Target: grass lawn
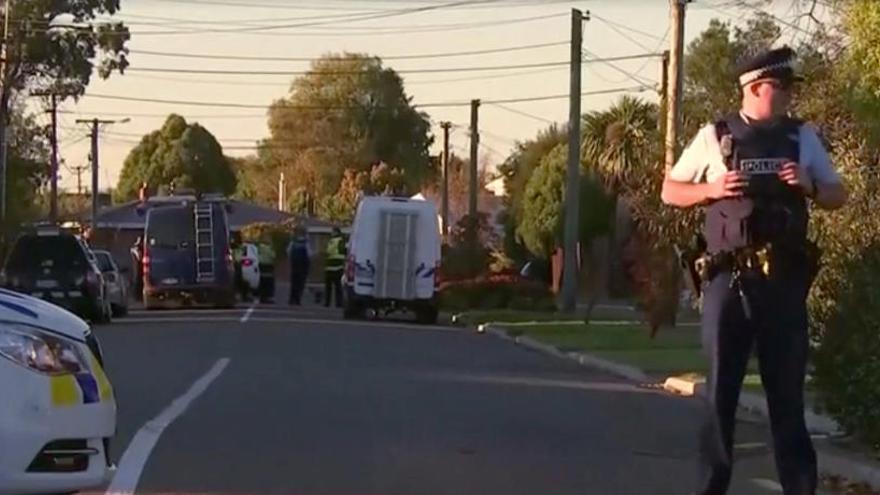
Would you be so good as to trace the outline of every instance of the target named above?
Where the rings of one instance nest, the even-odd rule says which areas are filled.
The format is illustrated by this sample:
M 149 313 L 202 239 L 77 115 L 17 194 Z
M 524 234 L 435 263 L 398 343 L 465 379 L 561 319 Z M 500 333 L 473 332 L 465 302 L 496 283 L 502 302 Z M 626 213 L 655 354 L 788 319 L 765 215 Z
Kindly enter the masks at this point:
M 641 324 L 628 322 L 604 322 L 587 325 L 573 322 L 518 324 L 509 327 L 512 333 L 519 333 L 568 351 L 585 351 L 603 358 L 635 366 L 652 375 L 667 375 L 691 372 L 705 374 L 709 363 L 702 353 L 700 331 L 698 326 L 682 326 L 670 329 L 661 329 L 655 338 L 651 339 L 647 328 Z M 750 373 L 757 373 L 757 366 L 754 360 L 750 365 Z

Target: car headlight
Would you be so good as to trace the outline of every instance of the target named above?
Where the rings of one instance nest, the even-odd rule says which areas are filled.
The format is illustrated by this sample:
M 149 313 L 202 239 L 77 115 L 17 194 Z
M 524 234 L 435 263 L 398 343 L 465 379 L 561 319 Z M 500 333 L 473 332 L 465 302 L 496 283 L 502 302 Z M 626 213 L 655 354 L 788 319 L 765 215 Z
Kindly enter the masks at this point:
M 74 374 L 87 370 L 86 358 L 75 343 L 26 325 L 0 323 L 0 357 L 8 359 L 33 371 L 49 375 L 57 375 Z

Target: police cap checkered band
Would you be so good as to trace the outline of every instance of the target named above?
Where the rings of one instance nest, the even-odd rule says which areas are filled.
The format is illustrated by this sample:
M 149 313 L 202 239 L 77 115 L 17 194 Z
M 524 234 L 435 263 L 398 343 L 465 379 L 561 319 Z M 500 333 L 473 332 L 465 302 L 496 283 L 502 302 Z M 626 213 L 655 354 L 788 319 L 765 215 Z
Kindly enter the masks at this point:
M 744 86 L 753 82 L 764 79 L 776 79 L 786 81 L 801 80 L 796 74 L 795 53 L 788 46 L 763 52 L 744 60 L 737 68 L 737 75 L 740 86 Z

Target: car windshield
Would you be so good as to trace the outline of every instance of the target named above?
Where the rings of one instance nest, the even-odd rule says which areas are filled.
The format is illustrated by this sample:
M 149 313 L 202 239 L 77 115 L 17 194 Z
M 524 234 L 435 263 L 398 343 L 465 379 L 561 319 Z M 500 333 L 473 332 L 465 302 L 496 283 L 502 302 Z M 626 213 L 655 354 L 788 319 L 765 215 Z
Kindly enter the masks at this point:
M 94 253 L 94 257 L 95 255 L 97 265 L 101 272 L 108 272 L 113 271 L 113 265 L 111 255 L 107 252 L 99 251 Z
M 81 269 L 87 266 L 87 261 L 84 251 L 76 239 L 71 236 L 62 235 L 56 236 L 33 236 L 29 235 L 20 238 L 16 243 L 7 261 L 7 271 L 31 272 L 42 269 L 71 270 Z
M 182 207 L 164 207 L 151 210 L 147 231 L 147 238 L 150 247 L 179 248 L 185 243 L 194 243 L 194 217 L 190 208 Z

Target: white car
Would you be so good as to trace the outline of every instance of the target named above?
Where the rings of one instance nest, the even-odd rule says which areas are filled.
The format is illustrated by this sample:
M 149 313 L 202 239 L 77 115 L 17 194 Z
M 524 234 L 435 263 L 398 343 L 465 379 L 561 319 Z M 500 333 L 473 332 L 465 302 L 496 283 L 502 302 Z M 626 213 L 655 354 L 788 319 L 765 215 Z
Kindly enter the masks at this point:
M 260 277 L 259 260 L 258 247 L 251 243 L 242 243 L 243 251 L 243 255 L 241 264 L 242 276 L 245 282 L 252 291 L 258 291 L 260 284 Z
M 117 409 L 112 386 L 103 370 L 101 349 L 86 323 L 68 311 L 44 301 L 4 289 L 0 290 L 0 424 L 0 495 L 14 494 L 67 493 L 98 487 L 106 483 L 112 475 L 104 444 L 115 434 Z

